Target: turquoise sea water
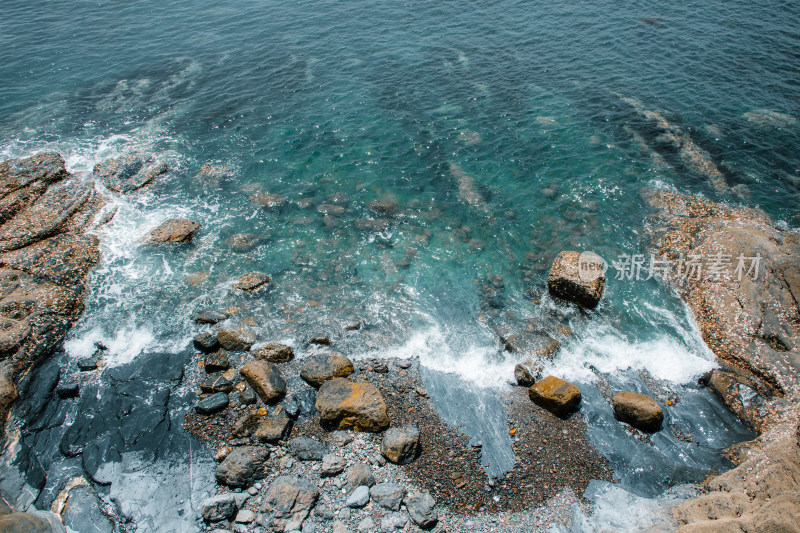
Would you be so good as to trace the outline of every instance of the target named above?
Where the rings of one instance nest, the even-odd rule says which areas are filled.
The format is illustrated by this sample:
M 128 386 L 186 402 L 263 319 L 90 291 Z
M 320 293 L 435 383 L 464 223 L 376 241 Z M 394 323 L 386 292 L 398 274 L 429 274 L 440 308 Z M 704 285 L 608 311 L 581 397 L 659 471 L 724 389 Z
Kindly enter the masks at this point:
M 758 206 L 791 228 L 800 225 L 800 6 L 791 2 L 428 2 L 240 1 L 24 2 L 6 0 L 0 9 L 0 155 L 8 159 L 47 149 L 62 152 L 73 172 L 88 172 L 99 160 L 132 152 L 148 152 L 169 161 L 172 172 L 141 195 L 116 199 L 117 217 L 101 231 L 103 262 L 93 275 L 87 314 L 68 339 L 68 350 L 78 357 L 100 339 L 111 348 L 110 364 L 132 361 L 142 350 L 181 350 L 198 331 L 189 318 L 197 307 L 236 305 L 255 320 L 260 338 L 301 343 L 311 331 L 337 334 L 356 319 L 366 326 L 363 336 L 338 340 L 347 354 L 416 356 L 432 372 L 450 372 L 477 389 L 504 387 L 517 360 L 502 351 L 497 332 L 537 327 L 552 332 L 563 322 L 575 332 L 545 369 L 587 385 L 591 435 L 632 491 L 652 496 L 677 481 L 695 481 L 722 465 L 717 450 L 747 436 L 693 380 L 714 365 L 684 305 L 660 282 L 610 279 L 599 311 L 585 315 L 559 306 L 543 294 L 550 261 L 562 249 L 594 250 L 610 260 L 622 253 L 650 253 L 642 189 L 661 186 L 737 204 Z M 591 385 L 599 379 L 644 390 L 643 371 L 684 397 L 687 408 L 673 410 L 674 423 L 699 437 L 710 451 L 698 453 L 671 436 L 646 449 L 617 430 L 608 406 Z M 137 240 L 161 221 L 185 215 L 204 224 L 193 246 L 175 252 L 142 248 Z M 689 163 L 645 114 L 657 112 L 701 150 L 702 159 L 722 174 L 726 187 L 713 187 L 703 169 Z M 252 269 L 272 274 L 275 288 L 268 296 L 254 299 L 232 294 L 231 282 Z M 234 253 L 224 241 L 242 232 L 263 235 L 265 243 L 248 253 Z M 211 184 L 194 177 L 207 162 L 229 166 L 233 179 Z M 256 192 L 282 194 L 288 202 L 278 211 L 261 209 L 247 199 Z M 387 217 L 369 210 L 374 199 L 397 202 L 397 213 Z M 202 284 L 187 285 L 186 275 L 208 273 Z M 331 203 L 343 208 L 326 218 L 319 207 Z M 493 469 L 508 467 L 500 452 Z

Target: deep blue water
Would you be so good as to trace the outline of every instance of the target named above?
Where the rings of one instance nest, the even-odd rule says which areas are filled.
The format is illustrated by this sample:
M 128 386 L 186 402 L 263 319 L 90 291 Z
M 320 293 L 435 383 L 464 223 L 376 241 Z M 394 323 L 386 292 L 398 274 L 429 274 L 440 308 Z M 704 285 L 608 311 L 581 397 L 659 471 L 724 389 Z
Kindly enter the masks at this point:
M 800 226 L 800 5 L 792 2 L 522 2 L 277 2 L 5 1 L 0 9 L 0 155 L 13 158 L 49 148 L 64 153 L 71 171 L 88 171 L 101 159 L 135 151 L 151 153 L 170 161 L 171 174 L 139 196 L 118 199 L 119 215 L 100 233 L 105 259 L 93 275 L 87 313 L 67 343 L 76 356 L 102 339 L 120 364 L 144 350 L 180 351 L 198 330 L 189 318 L 197 307 L 239 305 L 242 317 L 254 316 L 261 339 L 300 342 L 309 330 L 335 332 L 356 319 L 371 327 L 358 339 L 340 347 L 350 355 L 416 355 L 431 370 L 456 373 L 474 386 L 503 385 L 516 361 L 501 351 L 495 330 L 568 323 L 575 333 L 547 369 L 588 385 L 597 377 L 587 364 L 617 384 L 645 387 L 637 377 L 642 370 L 673 388 L 697 409 L 674 410 L 678 425 L 708 424 L 713 451 L 744 437 L 740 427 L 715 408 L 711 395 L 692 386 L 695 376 L 714 364 L 685 308 L 669 289 L 655 281 L 609 280 L 604 304 L 589 317 L 556 307 L 542 292 L 551 259 L 562 249 L 592 249 L 609 259 L 621 253 L 649 253 L 641 189 L 655 185 L 761 208 L 790 227 Z M 651 477 L 630 473 L 630 488 L 649 495 L 669 485 L 669 472 L 691 470 L 672 479 L 691 482 L 719 463 L 715 453 L 687 460 L 678 440 L 655 445 L 666 465 Z M 176 254 L 140 248 L 136 240 L 165 218 L 190 215 L 204 225 L 193 248 Z M 727 182 L 720 190 L 669 146 L 641 110 L 655 110 L 691 139 Z M 267 298 L 252 300 L 230 293 L 231 280 L 250 269 L 273 274 L 275 289 Z M 589 422 L 599 448 L 611 457 L 619 446 L 600 394 L 587 394 L 587 402 L 601 411 Z M 377 219 L 367 203 L 389 197 L 399 206 L 387 228 L 358 227 L 358 221 Z M 224 240 L 240 231 L 267 235 L 269 242 L 247 254 L 231 253 Z M 209 161 L 229 166 L 235 178 L 220 184 L 206 184 L 193 177 Z M 263 211 L 247 200 L 252 192 L 278 193 L 289 201 L 280 212 Z M 481 289 L 493 275 L 502 276 L 501 304 L 487 309 Z M 324 219 L 317 206 L 334 201 L 344 206 L 344 213 Z M 203 284 L 186 285 L 187 274 L 209 273 Z M 615 461 L 621 476 L 637 467 Z

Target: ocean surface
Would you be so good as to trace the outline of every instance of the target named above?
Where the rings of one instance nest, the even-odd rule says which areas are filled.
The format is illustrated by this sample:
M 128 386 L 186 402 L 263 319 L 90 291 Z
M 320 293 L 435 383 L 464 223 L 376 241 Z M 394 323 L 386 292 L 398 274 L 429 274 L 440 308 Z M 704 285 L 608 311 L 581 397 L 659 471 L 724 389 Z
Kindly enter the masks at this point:
M 418 357 L 441 414 L 484 442 L 492 475 L 500 475 L 514 463 L 499 398 L 519 360 L 502 349 L 499 333 L 527 329 L 547 331 L 563 344 L 544 370 L 581 384 L 591 440 L 612 463 L 621 483 L 598 500 L 622 489 L 632 507 L 727 467 L 719 451 L 751 436 L 695 379 L 716 365 L 684 303 L 658 279 L 618 279 L 610 268 L 605 297 L 598 310 L 583 314 L 549 299 L 545 281 L 551 261 L 561 249 L 593 250 L 608 260 L 652 251 L 642 190 L 661 187 L 760 208 L 790 229 L 800 226 L 800 3 L 784 1 L 590 2 L 488 2 L 190 1 L 3 1 L 0 28 L 0 155 L 4 160 L 47 150 L 63 153 L 70 171 L 89 175 L 96 162 L 130 153 L 147 153 L 168 161 L 172 171 L 140 194 L 114 198 L 115 219 L 97 232 L 104 258 L 92 275 L 86 314 L 66 340 L 69 357 L 88 356 L 98 340 L 109 347 L 108 367 L 128 363 L 148 352 L 181 353 L 200 330 L 190 319 L 196 308 L 237 306 L 263 339 L 302 345 L 312 331 L 337 335 L 354 320 L 364 325 L 363 335 L 341 341 L 339 348 L 351 357 Z M 599 391 L 599 384 L 680 397 L 665 420 L 700 442 L 688 443 L 663 430 L 647 445 L 624 431 Z M 142 247 L 138 240 L 161 222 L 182 215 L 203 224 L 192 246 L 177 252 Z M 265 298 L 247 298 L 230 291 L 236 277 L 251 270 L 271 274 L 275 288 Z M 225 241 L 238 233 L 258 234 L 262 244 L 245 253 L 234 252 Z M 232 178 L 216 181 L 194 177 L 206 163 L 228 166 Z M 253 193 L 281 194 L 286 203 L 270 211 L 249 201 Z M 452 403 L 476 406 L 483 418 L 463 419 Z M 614 520 L 583 517 L 575 523 L 586 531 Z M 369 208 L 377 199 L 397 208 L 387 216 Z M 559 337 L 560 325 L 568 325 L 574 334 Z

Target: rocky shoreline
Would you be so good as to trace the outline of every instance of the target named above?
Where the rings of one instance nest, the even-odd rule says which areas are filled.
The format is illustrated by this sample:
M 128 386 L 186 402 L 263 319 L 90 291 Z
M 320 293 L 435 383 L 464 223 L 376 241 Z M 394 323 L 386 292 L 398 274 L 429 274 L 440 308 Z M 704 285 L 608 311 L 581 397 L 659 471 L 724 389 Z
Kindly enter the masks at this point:
M 720 360 L 721 367 L 701 379 L 741 419 L 761 435 L 756 440 L 733 447 L 731 457 L 738 467 L 706 482 L 707 494 L 680 506 L 674 512 L 684 531 L 798 531 L 800 500 L 795 489 L 800 478 L 800 429 L 800 262 L 800 234 L 777 227 L 762 211 L 746 208 L 733 208 L 701 198 L 665 191 L 649 191 L 644 198 L 657 211 L 650 221 L 656 250 L 674 262 L 667 278 L 693 311 L 704 340 Z M 678 271 L 679 258 L 711 257 L 715 254 L 735 261 L 739 257 L 760 257 L 758 276 L 725 276 L 696 279 Z
M 209 531 L 499 531 L 544 530 L 553 525 L 570 525 L 574 508 L 591 506 L 580 498 L 592 480 L 614 481 L 613 468 L 589 441 L 578 387 L 555 376 L 542 376 L 536 361 L 558 351 L 560 342 L 543 333 L 495 328 L 506 350 L 529 360 L 515 369 L 515 386 L 502 399 L 515 465 L 499 478 L 487 474 L 484 446 L 441 418 L 426 389 L 417 359 L 356 359 L 357 354 L 337 354 L 337 340 L 316 332 L 301 346 L 287 346 L 261 339 L 225 305 L 196 310 L 194 348 L 177 355 L 148 354 L 147 361 L 102 370 L 105 347 L 99 344 L 93 357 L 68 362 L 59 344 L 82 313 L 89 271 L 99 262 L 98 240 L 88 233 L 114 217 L 94 182 L 117 194 L 134 194 L 169 169 L 163 162 L 136 155 L 98 164 L 92 176 L 70 176 L 60 155 L 44 154 L 0 164 L 0 409 L 4 422 L 6 451 L 23 442 L 17 462 L 40 477 L 34 498 L 25 497 L 26 482 L 5 481 L 0 507 L 0 528 L 23 527 L 25 531 L 60 531 L 92 525 L 99 531 L 124 531 L 158 527 L 156 514 L 113 505 L 94 489 L 144 490 L 129 480 L 146 475 L 148 458 L 172 460 L 205 444 L 197 466 L 212 472 L 217 484 L 192 491 L 178 513 L 181 527 L 191 524 Z M 707 493 L 676 508 L 675 518 L 685 531 L 794 529 L 800 501 L 792 489 L 800 477 L 798 410 L 800 357 L 800 237 L 781 229 L 756 210 L 734 209 L 699 198 L 652 190 L 645 199 L 658 212 L 649 219 L 656 250 L 674 260 L 694 254 L 761 254 L 765 273 L 760 279 L 689 280 L 675 271 L 666 276 L 694 312 L 704 339 L 723 364 L 701 380 L 761 437 L 729 450 L 738 467 L 706 482 Z M 594 309 L 603 297 L 605 277 L 581 278 L 578 252 L 564 251 L 554 259 L 547 285 L 551 296 L 583 309 Z M 616 418 L 643 439 L 662 428 L 664 409 L 652 397 L 631 391 L 606 391 Z M 171 219 L 147 234 L 142 245 L 179 247 L 191 241 L 201 225 L 189 219 Z M 8 419 L 20 383 L 35 383 L 37 400 L 23 405 L 32 428 Z M 232 284 L 232 290 L 254 295 L 270 289 L 271 276 L 251 271 Z M 503 289 L 502 279 L 490 279 L 483 289 L 489 315 Z M 74 459 L 70 466 L 50 479 L 48 452 Z M 66 421 L 61 402 L 80 402 L 76 419 Z M 250 200 L 272 209 L 284 201 L 270 194 Z M 362 335 L 360 323 L 345 327 L 344 336 Z M 49 508 L 54 514 L 11 511 Z M 246 239 L 231 246 L 245 250 L 252 244 Z M 397 207 L 377 204 L 374 209 L 383 213 Z M 74 373 L 61 372 L 59 364 L 77 367 Z M 154 495 L 143 492 L 140 499 L 146 506 Z

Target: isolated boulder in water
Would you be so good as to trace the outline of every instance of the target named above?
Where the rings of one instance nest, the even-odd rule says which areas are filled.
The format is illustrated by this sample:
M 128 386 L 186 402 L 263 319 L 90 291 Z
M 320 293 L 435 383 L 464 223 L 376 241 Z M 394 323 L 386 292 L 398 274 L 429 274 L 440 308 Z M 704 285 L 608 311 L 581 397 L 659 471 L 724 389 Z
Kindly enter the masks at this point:
M 347 358 L 337 353 L 328 353 L 330 354 L 314 355 L 306 359 L 300 372 L 300 376 L 311 385 L 315 387 L 319 387 L 325 382 L 338 377 L 345 377 L 351 374 L 354 369 L 352 362 Z
M 97 164 L 93 170 L 95 177 L 99 178 L 109 190 L 119 193 L 128 193 L 139 189 L 150 183 L 157 177 L 168 171 L 168 166 L 165 162 L 156 160 L 151 156 L 128 155 L 114 159 L 109 159 Z
M 622 392 L 615 394 L 612 398 L 613 407 L 617 419 L 641 430 L 650 433 L 658 431 L 661 427 L 664 416 L 662 408 L 656 403 L 654 399 L 647 395 L 633 392 Z
M 602 260 L 597 255 L 588 253 L 582 254 L 576 251 L 561 251 L 553 262 L 548 278 L 548 290 L 552 296 L 577 304 L 586 308 L 592 309 L 597 306 L 602 297 L 605 281 L 605 277 Z
M 529 388 L 529 396 L 534 403 L 558 416 L 565 416 L 571 412 L 577 407 L 581 400 L 581 393 L 576 385 L 552 376 L 547 377 L 536 383 Z
M 251 251 L 268 241 L 268 236 L 261 234 L 242 233 L 232 235 L 225 241 L 228 247 L 233 251 L 239 253 L 246 253 Z
M 316 401 L 316 408 L 319 412 L 321 425 L 330 429 L 352 429 L 357 431 L 374 432 L 379 432 L 389 427 L 389 421 L 386 405 L 383 398 L 378 390 L 374 385 L 364 382 L 356 383 L 340 377 L 326 382 L 320 387 Z
M 249 351 L 256 339 L 255 333 L 253 331 L 243 327 L 237 328 L 229 328 L 221 329 L 217 334 L 217 339 L 222 348 L 228 351 L 239 352 Z
M 290 525 L 295 529 L 299 530 L 303 522 L 308 516 L 315 503 L 319 493 L 316 487 L 308 480 L 296 477 L 280 476 L 271 483 L 264 497 L 263 511 L 271 518 L 271 526 L 274 531 L 286 531 Z
M 294 353 L 292 347 L 286 345 L 275 343 L 270 343 L 254 351 L 253 356 L 257 359 L 263 360 L 275 363 L 281 363 L 291 361 L 294 357 Z
M 390 461 L 397 464 L 407 464 L 415 460 L 420 453 L 420 432 L 418 427 L 414 424 L 410 424 L 388 429 L 383 435 L 381 446 L 381 453 Z
M 198 223 L 188 219 L 180 218 L 167 220 L 149 233 L 144 240 L 150 243 L 189 243 L 193 238 L 195 232 L 202 226 Z
M 273 404 L 280 400 L 286 394 L 286 383 L 276 366 L 266 361 L 257 360 L 253 360 L 248 362 L 241 368 L 240 372 L 247 382 L 266 404 Z
M 541 378 L 541 368 L 539 365 L 533 369 L 535 374 L 530 371 L 524 364 L 516 364 L 514 371 L 514 376 L 516 381 L 519 386 L 528 387 L 532 386 L 537 381 Z
M 216 472 L 216 479 L 221 484 L 234 487 L 249 487 L 254 481 L 264 478 L 264 465 L 268 458 L 268 452 L 262 448 L 251 446 L 235 447 L 218 466 Z
M 271 279 L 269 275 L 257 272 L 252 272 L 242 275 L 234 285 L 234 288 L 247 292 L 254 291 L 271 282 Z

